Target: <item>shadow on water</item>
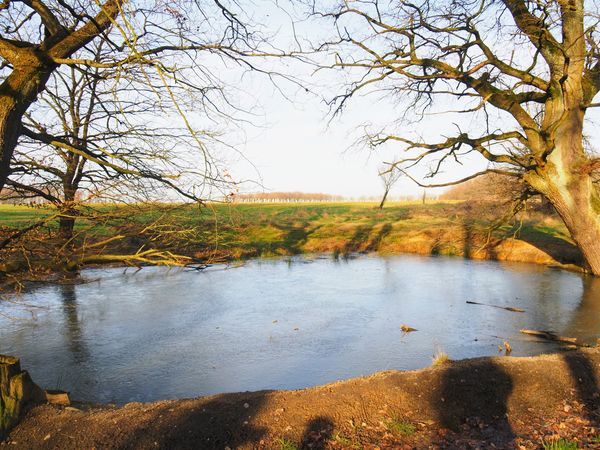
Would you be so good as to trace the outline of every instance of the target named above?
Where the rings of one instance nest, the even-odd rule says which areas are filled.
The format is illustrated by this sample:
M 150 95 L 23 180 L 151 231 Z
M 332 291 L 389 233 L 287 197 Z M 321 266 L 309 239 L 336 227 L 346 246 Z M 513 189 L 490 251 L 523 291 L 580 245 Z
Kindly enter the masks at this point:
M 437 412 L 440 423 L 446 428 L 457 431 L 465 424 L 479 425 L 478 421 L 482 421 L 487 427 L 481 429 L 482 437 L 497 446 L 504 446 L 511 443 L 516 438 L 507 417 L 507 405 L 508 399 L 513 389 L 513 383 L 510 376 L 500 366 L 489 360 L 482 359 L 478 361 L 472 361 L 469 365 L 459 363 L 450 365 L 445 369 L 441 384 L 441 395 L 432 399 L 433 407 Z
M 60 285 L 59 292 L 62 303 L 62 308 L 64 316 L 65 328 L 66 326 L 65 335 L 69 349 L 76 363 L 84 362 L 89 356 L 89 352 L 83 341 L 83 333 L 79 317 L 76 287 L 73 283 Z
M 582 295 L 579 303 L 573 313 L 571 318 L 566 326 L 562 331 L 563 335 L 575 337 L 582 342 L 593 345 L 600 336 L 600 278 L 591 276 L 585 276 L 581 278 L 582 284 Z

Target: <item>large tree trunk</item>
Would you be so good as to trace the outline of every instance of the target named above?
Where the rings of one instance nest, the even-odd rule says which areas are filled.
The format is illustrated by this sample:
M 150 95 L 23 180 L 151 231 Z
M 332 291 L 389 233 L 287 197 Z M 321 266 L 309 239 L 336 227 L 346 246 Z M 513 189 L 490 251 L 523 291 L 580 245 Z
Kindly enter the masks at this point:
M 581 251 L 591 272 L 596 275 L 600 275 L 600 227 L 598 207 L 600 204 L 589 176 L 573 175 L 571 179 L 569 188 L 566 192 L 554 191 L 546 195 L 563 220 L 576 244 Z
M 536 171 L 525 175 L 525 180 L 536 190 L 544 195 L 554 207 L 563 220 L 570 233 L 572 238 L 580 249 L 591 272 L 596 275 L 600 275 L 600 197 L 596 188 L 593 184 L 590 173 L 592 166 L 589 159 L 584 153 L 582 135 L 583 113 L 578 109 L 574 109 L 563 116 L 561 123 L 554 135 L 553 147 L 544 166 Z
M 62 214 L 59 219 L 59 236 L 66 242 L 70 242 L 73 237 L 73 234 L 75 222 L 75 217 L 77 212 L 74 205 L 76 190 L 71 184 L 71 179 L 64 186 L 64 201 L 61 207 L 62 211 Z
M 36 100 L 37 96 L 44 88 L 55 65 L 42 64 L 32 52 L 29 62 L 23 57 L 24 63 L 22 67 L 15 67 L 13 71 L 0 86 L 0 191 L 2 190 L 10 173 L 10 165 L 14 150 L 21 134 L 22 117 L 31 104 Z
M 61 216 L 59 219 L 59 235 L 61 239 L 65 241 L 69 241 L 72 239 L 73 235 L 75 220 L 72 216 L 72 211 L 68 210 L 70 211 L 65 211 L 66 216 Z

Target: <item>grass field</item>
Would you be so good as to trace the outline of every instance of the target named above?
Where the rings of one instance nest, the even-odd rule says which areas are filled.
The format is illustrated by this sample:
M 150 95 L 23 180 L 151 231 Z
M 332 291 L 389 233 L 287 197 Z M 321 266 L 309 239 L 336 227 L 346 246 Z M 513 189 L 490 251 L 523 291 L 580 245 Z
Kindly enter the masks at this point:
M 96 212 L 115 213 L 141 223 L 157 222 L 154 226 L 166 228 L 165 222 L 171 226 L 170 250 L 183 252 L 205 260 L 237 259 L 255 256 L 267 256 L 329 252 L 338 255 L 360 252 L 440 254 L 477 258 L 535 262 L 549 264 L 579 264 L 581 259 L 558 218 L 537 213 L 523 216 L 522 221 L 503 225 L 492 232 L 490 228 L 503 211 L 494 205 L 476 205 L 440 202 L 423 205 L 416 202 L 390 203 L 381 211 L 375 203 L 356 203 L 275 203 L 253 204 L 211 204 L 203 208 L 192 207 L 165 209 L 169 205 L 116 207 L 112 206 L 93 206 Z M 0 226 L 5 230 L 22 228 L 55 212 L 50 208 L 0 205 Z M 97 238 L 107 236 L 114 232 L 109 222 L 94 226 L 82 219 L 77 226 L 82 238 L 91 233 Z M 143 240 L 132 238 L 134 245 L 147 245 Z M 186 231 L 176 233 L 173 227 L 178 227 Z

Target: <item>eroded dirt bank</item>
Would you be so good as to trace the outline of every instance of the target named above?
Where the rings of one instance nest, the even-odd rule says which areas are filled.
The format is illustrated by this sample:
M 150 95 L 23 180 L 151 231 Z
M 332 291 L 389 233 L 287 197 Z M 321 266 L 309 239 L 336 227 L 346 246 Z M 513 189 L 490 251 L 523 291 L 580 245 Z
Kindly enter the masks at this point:
M 581 448 L 600 448 L 600 433 L 597 429 L 600 412 L 600 349 L 594 349 L 528 358 L 501 357 L 466 360 L 412 372 L 385 371 L 367 377 L 296 391 L 272 391 L 226 394 L 187 400 L 163 401 L 148 404 L 132 403 L 122 407 L 64 408 L 44 406 L 33 409 L 0 446 L 15 449 L 60 448 L 119 449 L 178 448 L 190 449 L 259 448 L 271 449 L 286 448 L 499 448 L 538 449 L 542 443 L 562 437 L 578 443 Z

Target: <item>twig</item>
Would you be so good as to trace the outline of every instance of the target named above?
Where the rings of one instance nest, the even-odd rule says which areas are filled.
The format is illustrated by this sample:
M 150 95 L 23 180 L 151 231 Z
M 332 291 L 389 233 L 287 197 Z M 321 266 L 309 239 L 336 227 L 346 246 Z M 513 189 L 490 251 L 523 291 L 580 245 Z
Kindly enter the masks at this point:
M 519 308 L 511 307 L 507 307 L 489 304 L 482 303 L 471 301 L 466 301 L 467 304 L 471 304 L 487 306 L 496 308 L 501 309 L 507 310 L 507 311 L 523 313 L 526 311 L 524 310 Z

